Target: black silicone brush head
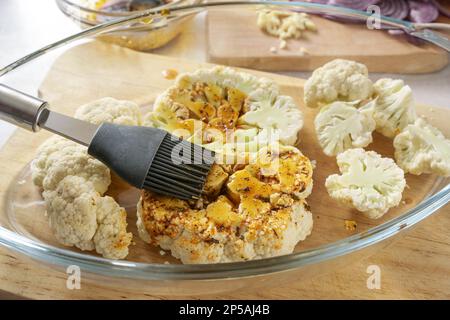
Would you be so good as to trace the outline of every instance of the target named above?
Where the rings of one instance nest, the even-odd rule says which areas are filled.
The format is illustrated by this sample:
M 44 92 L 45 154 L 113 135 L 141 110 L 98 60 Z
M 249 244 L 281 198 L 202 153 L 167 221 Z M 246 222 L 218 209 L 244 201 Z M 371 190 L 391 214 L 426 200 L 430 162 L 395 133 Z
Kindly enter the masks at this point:
M 198 198 L 201 194 L 208 174 L 214 161 L 214 153 L 202 147 L 180 139 L 163 130 L 147 127 L 125 126 L 104 123 L 99 127 L 88 149 L 88 153 L 104 163 L 126 181 L 137 188 L 150 190 L 162 194 L 188 200 Z
M 199 146 L 178 138 L 168 133 L 163 139 L 159 148 L 151 164 L 143 185 L 143 189 L 148 189 L 158 193 L 177 197 L 183 199 L 195 199 L 200 196 L 208 174 L 214 161 L 214 156 L 212 152 Z

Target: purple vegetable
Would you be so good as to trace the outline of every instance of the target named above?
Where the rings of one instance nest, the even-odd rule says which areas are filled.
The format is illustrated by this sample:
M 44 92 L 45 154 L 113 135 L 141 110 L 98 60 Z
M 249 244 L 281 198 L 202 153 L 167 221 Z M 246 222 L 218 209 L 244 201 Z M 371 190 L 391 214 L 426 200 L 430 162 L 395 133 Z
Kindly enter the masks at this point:
M 409 3 L 410 8 L 409 19 L 414 22 L 423 23 L 427 23 L 435 21 L 439 15 L 439 11 L 433 2 L 429 1 L 410 0 Z
M 381 0 L 366 0 L 362 1 L 350 0 L 329 0 L 328 4 L 338 6 L 344 7 L 357 10 L 365 10 L 371 5 L 376 4 Z
M 439 12 L 443 15 L 447 17 L 450 17 L 450 10 L 443 6 L 439 1 L 435 0 L 431 0 L 432 3 L 437 7 Z
M 409 12 L 409 8 L 408 3 L 404 0 L 384 0 L 378 3 L 380 10 L 380 11 L 382 15 L 398 19 L 404 19 L 408 16 Z

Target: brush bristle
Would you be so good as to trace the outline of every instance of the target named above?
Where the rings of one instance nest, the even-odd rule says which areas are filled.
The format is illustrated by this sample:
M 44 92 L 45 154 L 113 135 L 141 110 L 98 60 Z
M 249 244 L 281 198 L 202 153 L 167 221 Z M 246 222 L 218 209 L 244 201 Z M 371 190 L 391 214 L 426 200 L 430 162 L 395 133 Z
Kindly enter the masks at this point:
M 144 182 L 143 188 L 162 194 L 175 197 L 186 200 L 199 198 L 202 192 L 208 174 L 214 161 L 214 153 L 202 147 L 180 139 L 168 133 L 164 138 L 152 162 Z

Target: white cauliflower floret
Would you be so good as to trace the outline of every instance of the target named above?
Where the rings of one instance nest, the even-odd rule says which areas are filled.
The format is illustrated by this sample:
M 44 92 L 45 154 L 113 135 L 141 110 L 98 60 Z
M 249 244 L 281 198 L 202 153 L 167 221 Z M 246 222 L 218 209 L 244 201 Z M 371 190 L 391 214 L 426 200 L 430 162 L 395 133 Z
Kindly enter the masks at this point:
M 85 150 L 85 147 L 82 146 L 62 137 L 58 136 L 53 136 L 48 139 L 38 148 L 36 157 L 31 163 L 32 179 L 34 184 L 41 188 L 43 187 L 43 181 L 47 173 L 48 169 L 54 162 L 58 160 L 61 154 L 71 154 L 76 153 L 80 150 Z
M 118 205 L 113 198 L 106 196 L 101 198 L 98 203 L 96 214 L 98 226 L 93 241 L 97 252 L 105 257 L 113 259 L 120 259 L 125 258 L 128 254 L 128 248 L 132 239 L 132 234 L 126 231 L 127 226 L 126 217 L 127 215 L 125 209 Z
M 250 110 L 240 117 L 241 122 L 258 127 L 266 132 L 269 130 L 273 141 L 275 137 L 283 144 L 292 145 L 296 142 L 298 133 L 303 126 L 303 114 L 290 96 L 279 96 L 273 101 L 265 100 L 253 103 L 251 106 Z M 257 139 L 261 140 L 261 137 Z
M 131 233 L 126 233 L 126 212 L 110 197 L 101 197 L 107 190 L 111 182 L 110 170 L 104 164 L 88 155 L 85 147 L 66 139 L 59 137 L 51 137 L 40 146 L 36 159 L 31 164 L 33 183 L 42 188 L 51 227 L 57 239 L 64 245 L 75 246 L 83 250 L 95 250 L 107 258 L 117 259 L 126 257 L 131 240 Z M 82 106 L 76 113 L 78 118 L 97 124 L 105 121 L 128 125 L 137 125 L 141 124 L 139 109 L 133 102 L 121 101 L 110 98 L 104 98 Z
M 63 153 L 53 154 L 55 159 L 52 164 L 48 169 L 42 185 L 44 190 L 53 190 L 58 186 L 59 182 L 67 176 L 77 176 L 82 177 L 93 184 L 94 190 L 98 192 L 102 195 L 106 192 L 111 182 L 110 173 L 110 169 L 98 160 L 88 155 L 85 149 L 73 148 L 71 153 Z
M 94 244 L 92 240 L 95 234 L 97 227 L 96 207 L 100 197 L 91 183 L 80 177 L 74 176 L 66 176 L 59 184 L 55 190 L 48 191 L 44 191 L 43 196 L 47 205 L 47 213 L 51 227 L 58 241 L 67 246 L 75 246 L 83 250 L 90 250 L 94 249 Z
M 377 126 L 376 130 L 387 137 L 392 138 L 408 125 L 414 122 L 417 117 L 415 111 L 411 88 L 404 84 L 403 80 L 395 80 L 387 78 L 376 81 L 374 87 L 377 99 L 374 116 Z
M 75 175 L 80 176 L 93 183 L 95 190 L 101 194 L 105 193 L 111 182 L 109 168 L 99 161 L 89 156 L 86 151 L 85 147 L 67 139 L 58 136 L 54 136 L 45 141 L 39 148 L 36 157 L 31 164 L 33 182 L 38 186 L 46 190 L 54 190 L 62 179 L 69 175 Z
M 413 174 L 419 175 L 423 173 L 434 173 L 446 177 L 450 176 L 450 140 L 446 139 L 440 131 L 429 124 L 420 117 L 414 123 L 405 127 L 401 133 L 396 136 L 394 140 L 395 158 L 399 166 L 404 170 Z
M 374 219 L 379 218 L 387 212 L 389 208 L 396 206 L 400 203 L 402 197 L 402 193 L 406 184 L 403 170 L 398 167 L 392 159 L 388 158 L 383 158 L 374 151 L 365 151 L 360 148 L 355 149 L 350 149 L 338 155 L 337 160 L 341 175 L 335 174 L 328 177 L 325 183 L 328 192 L 331 197 L 362 212 L 370 218 Z
M 117 100 L 110 97 L 106 97 L 88 103 L 78 108 L 75 114 L 75 118 L 76 118 L 96 124 L 100 124 L 105 122 L 123 125 L 141 125 L 141 116 L 139 106 L 134 102 L 123 100 Z
M 313 108 L 336 101 L 350 101 L 363 100 L 371 97 L 373 90 L 373 85 L 371 81 L 368 77 L 368 70 L 365 65 L 352 61 L 340 59 L 336 59 L 327 63 L 313 72 L 311 77 L 306 82 L 304 88 L 304 101 L 307 106 Z
M 50 225 L 58 241 L 67 246 L 75 246 L 83 250 L 95 250 L 106 258 L 117 259 L 125 258 L 128 253 L 128 247 L 131 241 L 131 233 L 126 233 L 126 213 L 111 197 L 101 197 L 99 193 L 95 191 L 92 183 L 81 177 L 75 176 L 66 176 L 58 185 L 55 190 L 44 191 L 43 195 L 47 205 L 47 212 L 49 219 Z
M 365 147 L 372 142 L 372 133 L 375 129 L 376 124 L 372 117 L 374 110 L 374 102 L 371 102 L 357 109 L 354 104 L 338 101 L 328 105 L 324 106 L 317 115 L 314 122 L 317 136 L 324 153 L 329 156 L 334 156 L 348 149 L 358 147 Z

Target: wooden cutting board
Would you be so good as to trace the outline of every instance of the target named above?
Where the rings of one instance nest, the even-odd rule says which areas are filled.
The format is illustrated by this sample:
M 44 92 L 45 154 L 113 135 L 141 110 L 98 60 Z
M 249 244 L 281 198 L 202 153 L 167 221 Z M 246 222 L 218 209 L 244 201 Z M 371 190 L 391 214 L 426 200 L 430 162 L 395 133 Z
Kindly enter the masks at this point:
M 426 73 L 440 70 L 448 64 L 448 54 L 442 49 L 430 44 L 425 44 L 418 46 L 410 43 L 401 36 L 393 36 L 384 31 L 367 29 L 364 25 L 340 23 L 316 16 L 310 17 L 317 26 L 317 32 L 306 31 L 302 38 L 288 40 L 287 48 L 283 50 L 279 49 L 274 53 L 270 52 L 271 47 L 279 48 L 280 40 L 261 31 L 256 24 L 257 12 L 249 10 L 223 10 L 219 11 L 209 10 L 207 20 L 207 51 L 208 61 L 215 63 L 271 71 L 310 71 L 335 58 L 344 58 L 358 61 L 367 65 L 370 72 L 403 73 Z M 307 55 L 301 53 L 300 48 L 306 48 Z
M 193 298 L 377 298 L 447 297 L 450 293 L 448 258 L 450 254 L 450 216 L 448 207 L 425 221 L 393 246 L 362 262 L 349 260 L 347 269 L 330 270 L 331 274 L 321 276 L 316 279 L 300 281 L 294 279 L 288 284 L 283 284 L 261 290 L 240 290 L 232 293 L 203 296 L 187 296 Z M 143 106 L 148 105 L 155 99 L 156 95 L 173 83 L 162 76 L 161 72 L 169 67 L 184 73 L 206 65 L 184 60 L 137 52 L 97 42 L 93 42 L 72 48 L 62 55 L 54 64 L 41 87 L 40 93 L 59 111 L 70 114 L 82 103 L 108 95 L 121 99 L 131 99 Z M 132 290 L 126 287 L 112 289 L 99 283 L 82 283 L 82 290 L 66 290 L 66 277 L 64 273 L 48 269 L 0 246 L 0 298 L 3 291 L 29 298 L 167 298 L 167 296 Z M 358 220 L 358 232 L 393 217 L 397 211 L 393 210 L 380 221 L 372 221 L 345 209 L 324 195 L 323 181 L 327 173 L 336 170 L 335 162 L 323 156 L 320 150 L 308 144 L 308 139 L 315 139 L 311 125 L 315 110 L 302 107 L 305 117 L 305 127 L 302 131 L 301 149 L 311 158 L 317 160 L 317 164 L 321 169 L 315 171 L 315 189 L 308 201 L 313 209 L 316 233 L 308 238 L 308 245 L 314 246 L 318 241 L 328 241 L 339 232 L 338 237 L 351 235 L 343 226 L 343 220 L 350 218 Z M 36 146 L 50 135 L 45 132 L 33 134 L 19 129 L 0 151 L 0 213 L 7 208 L 6 198 L 17 175 L 35 155 Z M 296 78 L 250 71 L 271 78 L 279 84 L 283 92 L 293 96 L 300 107 L 304 80 Z M 409 203 L 402 204 L 401 210 L 414 205 L 414 195 L 422 192 L 431 181 L 430 177 L 410 177 L 406 178 L 411 187 L 405 193 L 405 200 L 410 199 Z M 441 108 L 420 107 L 419 112 L 432 118 L 434 124 L 450 133 L 446 127 L 449 111 Z M 368 290 L 366 286 L 367 266 L 376 263 L 382 270 L 382 290 Z M 21 206 L 32 227 L 47 228 L 47 223 L 42 218 L 42 210 L 37 206 Z M 129 259 L 138 261 L 153 248 L 136 239 L 136 245 L 132 247 Z M 377 137 L 378 141 L 373 147 L 387 154 L 392 153 L 392 148 L 381 137 Z M 27 181 L 30 193 L 24 193 L 25 200 L 38 191 Z M 129 226 L 133 229 L 133 221 L 129 219 Z M 54 241 L 49 233 L 48 242 Z

